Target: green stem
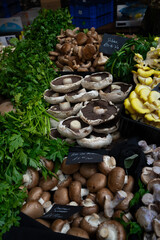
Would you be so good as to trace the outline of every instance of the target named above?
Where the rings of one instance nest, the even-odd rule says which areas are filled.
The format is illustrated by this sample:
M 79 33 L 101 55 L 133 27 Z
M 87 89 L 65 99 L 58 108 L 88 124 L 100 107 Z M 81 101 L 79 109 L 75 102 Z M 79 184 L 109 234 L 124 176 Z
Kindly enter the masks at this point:
M 59 122 L 59 120 L 46 112 L 44 112 L 44 114 L 58 122 Z

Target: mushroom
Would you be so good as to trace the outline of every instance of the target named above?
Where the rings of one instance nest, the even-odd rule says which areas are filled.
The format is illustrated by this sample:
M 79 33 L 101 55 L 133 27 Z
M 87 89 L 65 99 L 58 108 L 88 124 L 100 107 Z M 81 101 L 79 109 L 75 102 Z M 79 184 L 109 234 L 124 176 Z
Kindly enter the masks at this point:
M 110 221 L 106 221 L 100 224 L 97 231 L 97 239 L 100 240 L 125 240 L 126 238 L 126 233 L 122 225 L 118 222 L 114 220 L 108 220 Z
M 85 216 L 81 221 L 80 223 L 80 227 L 86 231 L 90 236 L 93 236 L 96 232 L 97 229 L 101 222 L 101 219 L 98 214 L 94 213 L 93 214 Z
M 82 102 L 88 101 L 94 98 L 97 98 L 98 96 L 98 91 L 94 90 L 89 91 L 85 91 L 87 90 L 83 88 L 84 89 L 77 90 L 72 92 L 65 95 L 65 99 L 69 102 L 73 103 Z
M 134 194 L 130 192 L 126 192 L 127 195 L 124 200 L 119 203 L 115 208 L 115 209 L 127 211 L 129 210 L 129 204 L 132 199 L 134 196 Z
M 51 81 L 50 85 L 53 90 L 53 91 L 61 93 L 67 93 L 75 90 L 79 88 L 81 84 L 81 82 L 83 78 L 84 77 L 77 75 L 73 74 L 69 74 L 67 75 L 58 77 Z
M 153 224 L 152 226 L 153 219 L 159 214 L 155 211 L 150 209 L 150 211 L 147 207 L 141 206 L 143 207 L 140 207 L 137 211 L 135 215 L 136 217 L 137 222 L 139 223 L 141 227 L 143 227 L 146 232 L 150 232 L 153 231 Z
M 50 228 L 51 224 L 47 221 L 43 219 L 36 219 L 36 221 L 49 228 Z
M 97 63 L 99 66 L 105 65 L 109 58 L 105 56 L 104 56 L 102 52 L 99 53 L 100 56 Z
M 73 116 L 77 114 L 81 108 L 82 107 L 82 103 L 72 104 L 72 106 L 69 102 L 65 101 L 67 102 L 62 102 L 58 104 L 53 105 L 46 111 L 50 114 L 57 118 L 64 119 L 70 116 Z
M 67 232 L 70 228 L 70 226 L 67 220 L 57 219 L 51 224 L 51 227 L 52 231 L 62 233 L 67 233 Z
M 63 188 L 57 189 L 54 194 L 53 199 L 55 204 L 65 205 L 69 203 L 70 202 L 69 198 L 68 189 L 64 187 Z
M 104 155 L 103 157 L 103 161 L 99 163 L 98 164 L 98 168 L 100 172 L 106 175 L 108 175 L 108 174 L 112 169 L 116 167 L 116 161 L 114 157 L 112 156 Z
M 76 36 L 76 40 L 78 45 L 82 45 L 86 43 L 88 39 L 88 38 L 85 33 L 81 32 L 79 32 Z
M 48 175 L 46 180 L 43 176 L 40 180 L 39 185 L 44 191 L 52 190 L 50 189 L 53 189 L 56 185 L 57 187 L 58 181 L 57 176 L 54 176 L 50 178 Z
M 93 201 L 91 199 L 87 198 L 81 202 L 81 206 L 83 206 L 83 209 L 81 211 L 81 215 L 84 216 L 90 215 L 94 213 L 98 213 L 99 209 L 98 205 Z
M 157 237 L 160 237 L 160 219 L 159 218 L 155 218 L 154 220 L 153 218 L 153 228 L 155 233 Z
M 75 218 L 71 224 L 72 227 L 80 227 L 80 222 L 82 221 L 83 217 L 79 216 Z
M 42 188 L 40 187 L 34 187 L 29 191 L 28 195 L 27 202 L 33 200 L 39 200 L 43 192 Z
M 97 149 L 104 148 L 111 144 L 112 140 L 112 136 L 109 134 L 105 135 L 107 134 L 101 134 L 103 133 L 99 134 L 101 133 L 98 134 L 94 132 L 92 132 L 92 133 L 84 138 L 80 139 L 77 139 L 77 142 L 80 146 L 93 149 Z
M 51 196 L 50 192 L 44 191 L 43 192 L 39 200 L 37 201 L 42 205 L 47 202 L 50 201 Z
M 94 89 L 95 90 L 99 90 L 104 88 L 111 84 L 113 80 L 113 76 L 110 73 L 106 72 L 97 72 L 99 73 L 94 73 L 90 75 L 86 75 L 84 79 L 83 79 L 81 83 L 84 88 L 92 90 Z
M 99 94 L 100 94 L 101 99 L 108 100 L 112 101 L 114 103 L 118 103 L 123 101 L 128 95 L 132 88 L 132 85 L 130 84 L 119 82 L 115 82 L 113 83 L 105 88 L 106 89 L 100 90 Z
M 109 172 L 108 177 L 108 186 L 110 190 L 114 193 L 116 193 L 118 191 L 123 189 L 125 182 L 125 172 L 123 168 L 119 167 L 116 167 L 114 168 Z
M 97 190 L 96 196 L 96 200 L 99 205 L 103 208 L 104 207 L 105 197 L 107 195 L 109 195 L 111 200 L 113 199 L 113 195 L 110 190 L 106 188 L 104 188 L 100 189 L 98 192 Z
M 105 187 L 107 183 L 107 178 L 104 174 L 100 173 L 96 173 L 90 177 L 87 181 L 87 187 L 89 190 L 89 192 L 94 193 Z
M 124 184 L 123 191 L 128 192 L 132 192 L 134 187 L 134 179 L 130 174 L 128 177 L 128 180 L 126 184 Z
M 90 177 L 96 173 L 97 173 L 98 168 L 97 170 L 97 164 L 93 163 L 82 163 L 79 170 L 80 174 L 86 179 L 90 178 Z
M 64 159 L 61 165 L 61 169 L 64 174 L 72 174 L 78 171 L 80 167 L 80 164 L 79 163 L 73 164 L 68 165 L 70 164 L 66 165 L 68 164 L 66 164 L 67 158 L 64 158 Z
M 142 170 L 141 179 L 144 184 L 148 184 L 149 181 L 155 178 L 156 178 L 157 175 L 153 172 L 152 167 L 144 167 Z
M 30 167 L 29 167 L 26 172 L 23 176 L 23 182 L 24 186 L 28 189 L 30 189 L 37 186 L 39 181 L 39 175 L 38 171 Z
M 112 120 L 108 121 L 104 123 L 102 123 L 96 126 L 95 125 L 93 129 L 94 131 L 94 132 L 107 134 L 111 133 L 109 134 L 116 132 L 119 128 L 120 123 L 118 114 L 117 117 L 116 117 Z
M 73 117 L 69 117 L 59 122 L 59 123 L 57 127 L 58 132 L 63 136 L 67 137 L 68 138 L 75 139 L 79 139 L 84 137 L 90 134 L 93 128 L 92 126 L 85 123 L 78 117 L 77 117 L 71 116 Z
M 148 206 L 148 205 L 153 203 L 154 202 L 154 198 L 152 194 L 150 193 L 145 193 L 142 198 L 141 200 L 143 203 L 143 204 Z
M 34 219 L 39 218 L 42 216 L 44 212 L 43 207 L 39 202 L 35 200 L 32 200 L 26 203 L 22 206 L 21 211 L 22 212 L 27 215 Z
M 10 101 L 7 100 L 7 101 L 2 102 L 0 105 L 0 113 L 2 116 L 6 115 L 4 114 L 12 111 L 15 112 L 16 111 L 13 105 Z
M 40 161 L 44 167 L 45 166 L 49 171 L 53 171 L 54 165 L 54 164 L 52 160 L 48 160 L 44 157 L 41 156 L 40 159 Z
M 80 109 L 82 110 L 79 111 L 79 115 L 82 120 L 87 123 L 93 126 L 97 125 L 101 123 L 106 122 L 115 118 L 118 112 L 118 110 L 117 108 L 113 103 L 102 100 L 91 100 L 90 102 L 86 103 L 86 105 Z
M 125 192 L 121 190 L 119 191 L 117 191 L 117 192 L 113 199 L 111 201 L 111 196 L 109 195 L 105 195 L 104 208 L 104 216 L 107 218 L 111 218 L 113 216 L 115 207 L 119 205 L 117 204 L 120 204 L 127 196 L 126 192 Z
M 72 181 L 69 187 L 69 196 L 72 202 L 73 201 L 74 201 L 78 203 L 79 205 L 81 201 L 81 183 L 78 181 Z
M 61 170 L 58 170 L 57 174 L 58 176 L 58 185 L 57 185 L 59 189 L 62 188 L 67 188 L 70 184 L 72 180 L 72 177 L 69 175 L 64 175 Z
M 49 135 L 51 139 L 56 140 L 58 139 L 56 138 L 60 138 L 61 140 L 65 140 L 68 144 L 72 144 L 76 142 L 75 141 L 74 139 L 66 138 L 59 133 L 57 129 L 57 127 L 55 128 L 51 128 L 50 130 L 50 134 Z
M 148 192 L 153 192 L 154 201 L 156 202 L 160 202 L 160 178 L 156 178 L 154 179 L 149 181 L 148 185 L 147 183 L 147 189 L 150 191 Z
M 96 52 L 96 49 L 94 45 L 92 44 L 86 44 L 82 49 L 82 57 L 86 60 L 91 60 Z
M 79 32 L 79 27 L 74 28 L 76 29 L 70 30 L 72 29 L 67 29 L 65 32 L 66 36 L 70 37 L 75 38 L 77 34 L 76 33 L 78 30 Z
M 82 182 L 81 183 L 83 186 L 86 185 L 86 180 L 79 172 L 75 172 L 73 175 L 73 179 L 76 181 Z
M 78 237 L 89 239 L 89 236 L 87 232 L 81 228 L 77 227 L 74 227 L 70 228 L 70 229 L 67 233 L 67 234 L 72 235 Z

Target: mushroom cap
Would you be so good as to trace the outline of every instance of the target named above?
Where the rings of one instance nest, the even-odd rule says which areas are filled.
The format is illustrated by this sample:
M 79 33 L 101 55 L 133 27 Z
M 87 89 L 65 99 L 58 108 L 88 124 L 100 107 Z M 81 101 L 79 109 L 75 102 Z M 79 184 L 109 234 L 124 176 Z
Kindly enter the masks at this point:
M 82 176 L 87 179 L 89 178 L 96 173 L 98 169 L 97 168 L 97 164 L 93 163 L 82 163 L 80 166 L 80 167 L 79 171 Z
M 53 199 L 55 204 L 65 205 L 69 203 L 70 202 L 69 198 L 68 189 L 66 188 L 59 188 L 61 189 L 57 189 L 54 194 Z
M 51 224 L 47 221 L 43 219 L 38 219 L 40 218 L 37 219 L 35 220 L 47 227 L 48 227 L 49 229 Z
M 14 112 L 15 112 L 15 108 L 14 108 L 12 103 L 8 100 L 3 102 L 0 104 L 0 114 L 3 116 L 5 113 L 13 111 Z
M 97 98 L 98 96 L 98 91 L 96 90 L 86 91 L 83 87 L 84 91 L 80 91 L 83 89 L 79 90 L 77 90 L 65 95 L 65 97 L 67 101 L 72 103 L 83 102 L 88 101 L 94 98 Z
M 55 177 L 53 176 L 51 179 L 48 175 L 46 181 L 44 177 L 43 176 L 40 180 L 39 185 L 44 191 L 46 191 L 50 190 L 56 186 L 57 186 L 58 182 L 58 179 Z
M 127 197 L 115 207 L 116 209 L 121 210 L 128 210 L 130 201 L 131 201 L 134 196 L 134 194 L 130 192 L 127 192 Z
M 72 202 L 73 201 L 74 201 L 78 203 L 78 205 L 81 201 L 81 183 L 78 181 L 72 181 L 69 187 L 69 196 Z
M 81 109 L 79 112 L 79 115 L 82 120 L 90 125 L 94 126 L 106 122 L 115 118 L 118 112 L 118 110 L 116 106 L 113 103 L 109 101 L 99 100 L 92 100 L 89 102 L 83 107 Z M 100 113 L 95 113 L 96 109 L 101 110 L 103 111 Z
M 92 44 L 86 44 L 82 49 L 82 55 L 85 60 L 91 60 L 96 52 L 96 49 L 94 45 Z
M 152 192 L 155 184 L 158 184 L 160 187 L 160 178 L 154 178 L 154 179 L 149 181 L 147 185 L 147 189 L 150 191 L 148 192 Z
M 79 139 L 83 138 L 91 133 L 91 132 L 93 128 L 92 126 L 88 124 L 83 122 L 80 118 L 75 116 L 75 117 L 73 116 L 71 117 L 69 117 L 59 122 L 58 126 L 57 127 L 58 132 L 63 136 L 67 137 L 68 138 L 75 139 Z M 72 130 L 70 127 L 70 123 L 74 120 L 76 120 L 80 122 L 82 127 L 81 128 L 77 130 Z
M 66 164 L 67 158 L 64 158 L 64 159 L 61 165 L 61 169 L 64 174 L 72 174 L 78 171 L 80 167 L 80 164 L 79 163 L 73 164 L 68 165 Z
M 106 188 L 103 188 L 99 190 L 96 194 L 96 200 L 98 204 L 102 207 L 104 207 L 105 196 L 108 195 L 110 196 L 111 200 L 113 199 L 113 195 L 111 191 L 110 190 Z
M 69 109 L 65 110 L 61 110 L 59 105 L 58 104 L 56 105 L 52 105 L 47 111 L 47 112 L 57 118 L 65 119 L 66 118 L 70 116 L 76 115 L 82 107 L 82 103 L 75 103 L 77 104 L 72 104 L 72 105 Z
M 90 177 L 87 181 L 87 187 L 91 193 L 94 193 L 105 187 L 106 187 L 107 182 L 107 178 L 104 174 L 100 173 L 96 173 Z
M 30 201 L 26 203 L 22 206 L 21 211 L 22 212 L 27 215 L 34 219 L 39 218 L 44 214 L 43 206 L 37 201 L 33 200 Z
M 84 216 L 91 215 L 95 213 L 98 213 L 99 211 L 99 206 L 94 202 L 90 199 L 87 198 L 81 202 L 81 206 L 83 206 L 83 209 L 81 211 L 81 215 Z
M 94 132 L 107 134 L 116 132 L 119 128 L 120 122 L 120 121 L 118 116 L 116 117 L 112 120 L 98 125 L 93 127 Z
M 98 136 L 101 135 L 93 132 L 88 136 L 85 136 L 87 137 L 81 139 L 77 139 L 77 142 L 80 146 L 93 149 L 97 149 L 104 148 L 111 144 L 112 140 L 112 136 L 109 134 L 105 135 L 104 133 L 103 136 Z
M 73 178 L 76 182 L 77 181 L 81 182 L 82 186 L 86 185 L 86 179 L 78 172 L 76 172 L 73 174 Z
M 128 182 L 124 185 L 123 190 L 123 191 L 128 192 L 132 192 L 134 187 L 134 179 L 130 174 L 128 177 Z
M 100 172 L 106 175 L 108 175 L 108 174 L 112 169 L 116 167 L 116 161 L 114 157 L 112 156 L 104 155 L 103 157 L 103 161 L 99 163 L 98 164 L 98 168 Z
M 50 192 L 46 191 L 44 191 L 41 196 L 42 200 L 43 198 L 44 203 L 48 201 L 50 201 L 51 196 Z
M 100 224 L 97 231 L 97 239 L 100 240 L 125 240 L 126 238 L 126 233 L 122 225 L 118 222 L 114 220 L 108 220 L 110 221 L 106 221 Z
M 69 74 L 67 75 L 58 77 L 51 81 L 50 85 L 52 89 L 56 92 L 63 93 L 67 93 L 75 90 L 79 88 L 81 84 L 81 82 L 83 78 L 82 76 L 73 74 Z M 63 82 L 65 78 L 70 78 L 72 79 L 72 83 L 68 84 L 63 84 Z
M 63 227 L 67 222 L 67 220 L 57 219 L 56 220 L 55 219 L 51 225 L 51 229 L 55 232 L 61 232 L 61 231 Z
M 76 40 L 78 45 L 82 45 L 86 43 L 88 39 L 88 38 L 85 33 L 81 32 L 79 32 L 76 36 Z
M 33 200 L 39 200 L 39 199 L 41 196 L 43 192 L 42 188 L 40 187 L 35 187 L 31 189 L 28 194 L 27 202 Z
M 89 236 L 87 232 L 81 228 L 75 227 L 71 227 L 73 228 L 70 228 L 68 232 L 67 233 L 67 234 L 79 237 L 89 239 Z
M 156 218 L 153 220 L 153 226 L 154 232 L 155 232 L 157 237 L 160 237 L 160 220 Z
M 99 94 L 101 98 L 102 99 L 106 100 L 110 101 L 109 100 L 113 102 L 114 103 L 118 103 L 123 101 L 128 95 L 132 88 L 132 85 L 130 84 L 119 82 L 115 82 L 113 83 L 106 88 L 102 90 L 100 90 Z
M 24 186 L 28 188 L 26 189 L 30 189 L 38 185 L 39 179 L 39 175 L 38 171 L 31 167 L 27 168 L 26 174 L 24 174 L 29 176 L 29 181 L 27 181 L 25 182 L 24 178 L 23 181 L 24 179 Z
M 58 188 L 60 189 L 61 188 L 65 188 L 69 187 L 70 184 L 72 180 L 72 177 L 69 175 L 65 175 L 65 179 L 59 182 L 58 183 Z
M 113 76 L 110 73 L 106 72 L 96 72 L 98 73 L 94 73 L 90 75 L 86 75 L 83 79 L 81 83 L 84 88 L 92 90 L 99 90 L 104 88 L 111 84 L 113 80 Z M 96 80 L 96 81 L 93 79 L 97 77 L 99 77 L 102 79 L 100 80 Z
M 125 172 L 123 168 L 119 167 L 116 167 L 110 171 L 108 175 L 108 186 L 110 190 L 114 193 L 115 193 L 123 188 L 125 179 Z
M 142 170 L 141 179 L 144 184 L 149 184 L 147 183 L 153 179 L 155 179 L 157 175 L 154 173 L 152 167 L 144 167 Z
M 91 237 L 94 233 L 95 235 L 95 233 L 97 229 L 99 224 L 100 224 L 98 220 L 99 220 L 97 217 L 97 222 L 95 217 L 93 220 L 91 219 L 93 215 L 88 215 L 86 216 L 82 219 L 80 223 L 80 227 L 86 231 Z
M 47 160 L 44 156 L 43 158 L 41 155 L 40 160 L 42 163 L 48 170 L 53 171 L 54 165 L 53 161 L 51 160 Z
M 49 135 L 51 139 L 56 140 L 58 139 L 56 138 L 59 138 L 66 141 L 68 144 L 72 144 L 76 142 L 75 141 L 74 139 L 66 138 L 59 133 L 57 129 L 58 128 L 51 128 L 50 130 L 50 134 Z
M 44 100 L 47 102 L 51 104 L 57 104 L 63 102 L 65 100 L 65 96 L 61 94 L 57 93 L 56 93 L 51 89 L 47 89 L 46 91 L 45 89 L 44 96 Z

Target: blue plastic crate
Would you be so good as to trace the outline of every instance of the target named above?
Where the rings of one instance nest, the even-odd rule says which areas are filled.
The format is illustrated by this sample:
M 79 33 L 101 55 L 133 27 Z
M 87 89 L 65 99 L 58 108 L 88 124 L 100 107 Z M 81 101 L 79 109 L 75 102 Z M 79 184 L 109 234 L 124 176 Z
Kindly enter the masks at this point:
M 81 18 L 75 17 L 72 19 L 72 23 L 77 27 L 84 28 L 89 28 L 93 27 L 97 28 L 99 27 L 107 24 L 113 22 L 113 11 L 111 12 L 106 14 L 102 16 L 100 16 L 96 18 Z
M 101 3 L 99 0 L 98 3 L 86 6 L 87 5 L 79 4 L 75 5 L 71 4 L 70 7 L 70 12 L 72 17 L 80 17 L 95 18 L 97 17 L 113 11 L 113 0 L 108 0 L 110 1 L 105 1 L 105 3 Z
M 16 0 L 12 1 L 14 0 L 8 0 L 9 5 L 8 3 L 7 5 L 7 0 L 0 8 L 0 18 L 5 18 L 10 17 L 17 13 L 18 12 L 22 11 L 21 10 L 20 4 L 18 0 L 14 1 Z

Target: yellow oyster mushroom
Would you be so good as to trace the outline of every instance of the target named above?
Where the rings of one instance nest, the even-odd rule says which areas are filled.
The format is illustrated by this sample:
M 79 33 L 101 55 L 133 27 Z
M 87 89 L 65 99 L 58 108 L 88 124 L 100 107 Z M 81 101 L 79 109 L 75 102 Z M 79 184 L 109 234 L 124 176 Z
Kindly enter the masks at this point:
M 159 39 L 159 37 L 155 37 L 154 40 L 154 41 L 158 41 Z
M 154 74 L 154 70 L 153 69 L 146 71 L 142 69 L 138 69 L 137 71 L 138 75 L 140 75 L 142 77 L 147 78 Z
M 144 70 L 151 70 L 151 68 L 147 66 L 145 66 L 141 64 L 136 64 L 135 67 L 140 68 Z
M 138 75 L 138 79 L 141 84 L 148 85 L 152 84 L 153 80 L 151 77 L 149 77 L 145 78 Z
M 131 105 L 134 110 L 140 114 L 150 113 L 150 109 L 149 109 L 146 107 L 145 106 L 141 100 L 137 98 L 135 98 L 131 100 Z
M 157 111 L 157 107 L 153 104 L 147 101 L 144 103 L 145 107 L 148 107 L 146 108 L 150 109 L 151 112 L 156 111 Z
M 154 70 L 154 75 L 155 75 L 159 77 L 160 75 L 160 71 L 156 70 Z
M 129 97 L 129 101 L 131 101 L 131 99 L 136 98 L 138 98 L 138 94 L 133 90 L 130 94 Z
M 149 93 L 150 95 L 151 90 L 147 88 L 143 88 L 139 91 L 139 95 L 142 100 L 146 102 L 148 99 Z
M 156 91 L 151 91 L 148 97 L 148 100 L 149 102 L 154 104 L 159 107 L 160 105 L 160 93 Z
M 139 91 L 144 88 L 150 89 L 151 91 L 151 88 L 149 86 L 141 84 L 137 84 L 134 91 L 139 95 Z
M 149 113 L 151 114 L 145 114 L 145 116 L 144 116 L 147 121 L 160 122 L 160 119 L 158 115 L 154 113 Z
M 130 98 L 126 98 L 124 101 L 124 106 L 127 111 L 132 114 L 135 114 L 137 112 L 132 108 L 131 103 L 129 99 Z

